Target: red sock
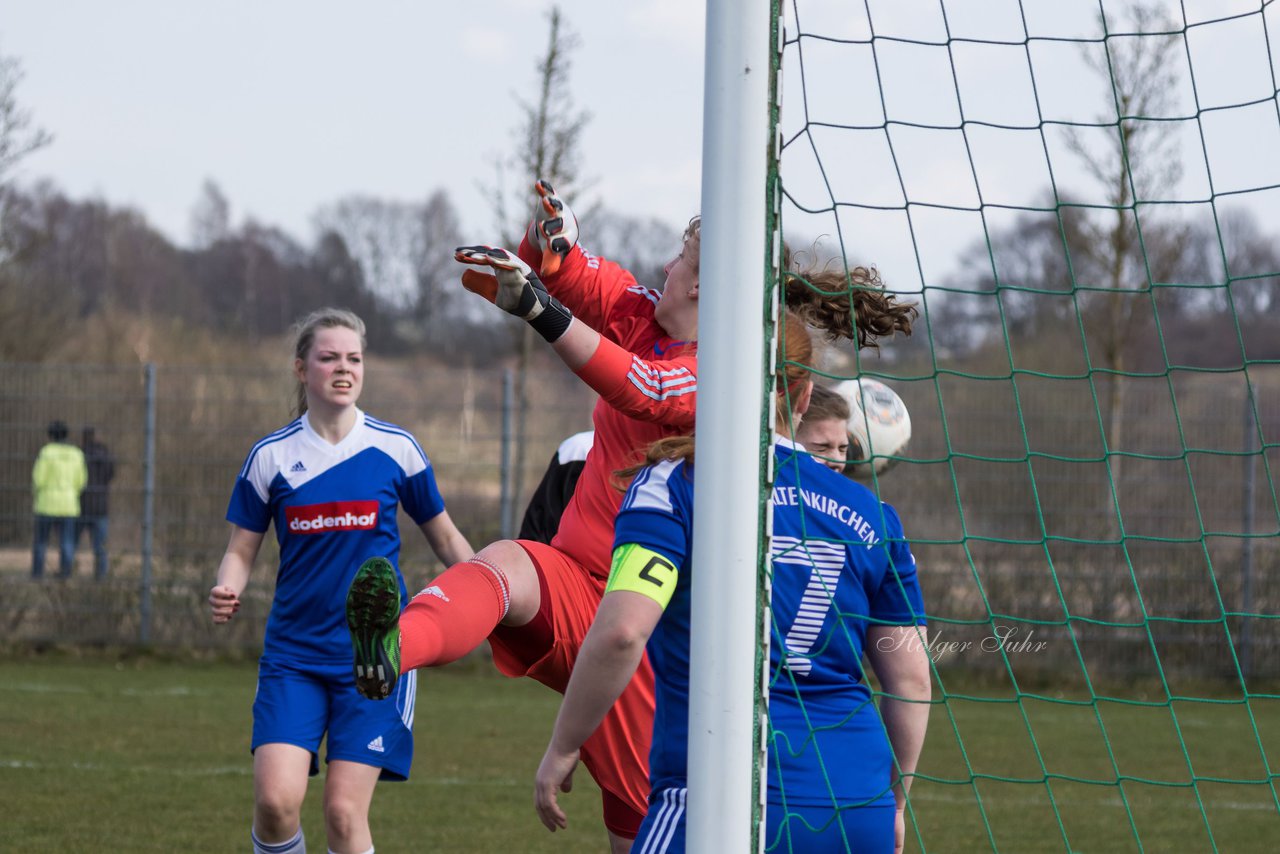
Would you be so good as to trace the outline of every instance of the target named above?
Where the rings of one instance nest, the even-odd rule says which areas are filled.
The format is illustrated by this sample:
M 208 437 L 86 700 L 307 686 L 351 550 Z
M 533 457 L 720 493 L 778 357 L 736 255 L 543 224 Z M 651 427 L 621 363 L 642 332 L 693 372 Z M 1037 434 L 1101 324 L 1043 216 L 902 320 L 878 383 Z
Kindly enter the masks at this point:
M 495 566 L 479 558 L 472 558 L 449 568 L 410 601 L 400 618 L 402 672 L 419 667 L 447 664 L 462 657 L 480 645 L 505 616 L 509 605 L 508 585 L 504 574 Z

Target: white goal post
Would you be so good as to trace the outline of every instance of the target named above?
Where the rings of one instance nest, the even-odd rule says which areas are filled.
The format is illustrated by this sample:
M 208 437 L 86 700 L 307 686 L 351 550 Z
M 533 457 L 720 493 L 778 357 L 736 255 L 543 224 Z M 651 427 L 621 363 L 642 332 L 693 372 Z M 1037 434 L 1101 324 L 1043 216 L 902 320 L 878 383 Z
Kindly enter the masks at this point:
M 771 407 L 766 411 L 770 318 L 765 302 L 771 197 L 767 178 L 772 147 L 771 96 L 774 43 L 771 0 L 707 0 L 702 167 L 698 407 L 696 425 L 695 510 L 692 593 L 687 848 L 693 854 L 751 851 L 763 835 L 754 820 L 762 786 L 762 728 L 756 649 L 767 641 L 758 612 L 762 467 L 771 456 Z

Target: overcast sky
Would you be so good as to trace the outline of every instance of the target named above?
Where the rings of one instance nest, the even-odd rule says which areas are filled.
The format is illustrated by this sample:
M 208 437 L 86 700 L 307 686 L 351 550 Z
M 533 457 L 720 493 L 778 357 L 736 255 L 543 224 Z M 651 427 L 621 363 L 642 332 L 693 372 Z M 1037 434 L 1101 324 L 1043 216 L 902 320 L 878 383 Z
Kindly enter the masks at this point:
M 423 199 L 438 187 L 448 190 L 474 239 L 490 239 L 491 219 L 477 182 L 493 182 L 495 155 L 510 151 L 518 117 L 515 97 L 534 90 L 536 58 L 546 49 L 548 1 L 542 0 L 469 0 L 465 3 L 382 0 L 359 4 L 329 0 L 277 0 L 193 3 L 146 0 L 0 0 L 0 54 L 20 59 L 26 75 L 17 96 L 56 141 L 24 162 L 20 178 L 49 177 L 74 197 L 96 196 L 136 207 L 173 240 L 187 242 L 192 206 L 206 177 L 215 180 L 229 198 L 236 223 L 249 216 L 310 240 L 312 212 L 346 194 L 361 193 L 401 200 Z M 617 209 L 683 223 L 699 206 L 703 8 L 691 0 L 634 0 L 624 3 L 565 0 L 559 4 L 582 43 L 573 55 L 572 98 L 594 116 L 583 137 L 584 166 L 597 194 Z
M 215 179 L 230 200 L 235 224 L 250 216 L 310 242 L 315 209 L 351 193 L 417 201 L 444 187 L 460 210 L 468 239 L 491 240 L 495 229 L 478 182 L 492 182 L 494 157 L 511 150 L 517 97 L 530 92 L 547 34 L 547 0 L 472 0 L 468 2 L 281 0 L 190 3 L 138 0 L 0 0 L 0 54 L 19 58 L 27 74 L 17 96 L 56 141 L 24 162 L 23 180 L 48 177 L 74 197 L 96 196 L 136 207 L 173 240 L 187 243 L 191 208 L 206 178 Z M 793 45 L 784 64 L 784 135 L 792 140 L 805 121 L 825 123 L 783 154 L 783 183 L 802 206 L 846 204 L 839 218 L 783 210 L 791 234 L 843 234 L 861 263 L 878 263 L 890 285 L 905 291 L 942 280 L 964 248 L 1013 218 L 1005 207 L 1042 204 L 1050 178 L 1087 201 L 1102 201 L 1064 145 L 1062 122 L 1090 122 L 1114 113 L 1114 94 L 1081 63 L 1082 51 L 1102 35 L 1098 11 L 1105 7 L 1115 33 L 1129 0 L 800 0 L 802 31 L 848 42 L 806 40 L 803 61 Z M 582 44 L 573 54 L 572 98 L 592 115 L 582 145 L 593 198 L 626 213 L 658 217 L 677 227 L 700 207 L 704 3 L 693 0 L 562 0 L 560 5 Z M 1180 184 L 1162 189 L 1169 213 L 1210 223 L 1229 206 L 1249 207 L 1272 233 L 1280 213 L 1280 125 L 1275 100 L 1280 4 L 1251 0 L 1162 0 L 1177 28 L 1189 27 L 1176 55 L 1179 82 L 1164 129 L 1176 138 L 1186 167 Z

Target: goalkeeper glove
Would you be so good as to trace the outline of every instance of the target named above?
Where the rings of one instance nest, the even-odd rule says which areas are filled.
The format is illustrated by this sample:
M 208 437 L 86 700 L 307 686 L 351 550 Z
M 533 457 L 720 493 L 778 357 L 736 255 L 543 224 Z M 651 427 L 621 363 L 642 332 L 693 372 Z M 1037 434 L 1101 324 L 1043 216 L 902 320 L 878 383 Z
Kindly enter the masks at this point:
M 539 179 L 534 187 L 540 198 L 527 234 L 530 244 L 541 249 L 542 257 L 540 268 L 541 275 L 554 275 L 560 268 L 562 262 L 578 241 L 578 224 L 574 214 L 547 181 Z
M 524 320 L 547 341 L 553 343 L 563 335 L 572 322 L 572 313 L 550 294 L 533 270 L 518 257 L 504 249 L 481 245 L 458 247 L 455 251 L 455 259 L 461 263 L 492 267 L 495 275 L 491 276 L 475 270 L 465 270 L 462 276 L 463 287 L 496 303 L 500 308 Z

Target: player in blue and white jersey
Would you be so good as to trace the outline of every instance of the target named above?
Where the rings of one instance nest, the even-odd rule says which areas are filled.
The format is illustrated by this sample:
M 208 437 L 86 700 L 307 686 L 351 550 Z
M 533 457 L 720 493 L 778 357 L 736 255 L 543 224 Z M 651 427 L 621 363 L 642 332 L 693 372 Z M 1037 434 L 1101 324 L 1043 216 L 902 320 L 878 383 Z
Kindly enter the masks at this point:
M 847 423 L 850 417 L 850 407 L 840 395 L 825 387 L 814 385 L 808 406 L 793 438 L 803 445 L 807 452 L 816 459 L 836 471 L 844 471 L 850 448 L 850 435 Z
M 866 489 L 819 463 L 793 441 L 789 412 L 803 416 L 810 394 L 811 345 L 801 323 L 789 315 L 775 448 L 776 476 L 773 492 L 771 677 L 769 702 L 768 805 L 765 842 L 768 850 L 815 852 L 892 852 L 903 842 L 905 796 L 923 744 L 931 694 L 923 604 L 913 558 L 896 512 Z M 570 780 L 581 743 L 589 736 L 646 650 L 655 674 L 657 701 L 650 765 L 649 810 L 633 852 L 683 852 L 687 771 L 690 602 L 693 508 L 692 438 L 655 443 L 648 455 L 649 464 L 635 475 L 617 519 L 613 566 L 606 593 L 582 648 L 536 780 L 535 799 L 541 821 L 552 831 L 567 824 L 556 795 Z M 877 713 L 861 667 L 865 653 L 886 694 Z
M 397 568 L 400 543 L 396 516 L 399 505 L 419 525 L 436 555 L 446 566 L 471 556 L 472 550 L 445 510 L 429 460 L 412 435 L 357 408 L 363 377 L 364 324 L 354 313 L 324 308 L 300 322 L 295 347 L 299 418 L 254 444 L 235 482 L 227 514 L 233 530 L 209 598 L 214 623 L 225 623 L 233 617 L 268 528 L 274 525 L 281 555 L 274 599 L 268 619 L 253 711 L 255 806 L 251 840 L 256 854 L 300 854 L 306 850 L 299 818 L 309 776 L 318 773 L 320 741 L 328 734 L 324 810 L 329 850 L 337 852 L 372 852 L 368 810 L 378 779 L 406 780 L 412 762 L 415 679 L 401 680 L 393 703 L 372 703 L 358 695 L 351 679 L 352 648 L 345 617 L 346 590 L 361 563 L 375 557 Z M 387 606 L 397 608 L 406 597 L 403 577 L 396 568 L 400 596 Z

